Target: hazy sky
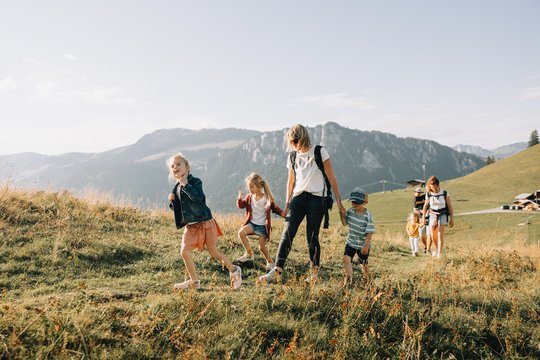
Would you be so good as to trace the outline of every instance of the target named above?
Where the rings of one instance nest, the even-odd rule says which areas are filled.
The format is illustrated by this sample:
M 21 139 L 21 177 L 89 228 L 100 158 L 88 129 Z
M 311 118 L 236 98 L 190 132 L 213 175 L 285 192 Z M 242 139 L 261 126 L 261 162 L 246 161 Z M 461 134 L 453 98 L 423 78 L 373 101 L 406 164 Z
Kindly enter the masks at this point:
M 492 148 L 528 139 L 532 130 L 540 128 L 540 0 L 415 1 L 265 0 L 166 1 L 102 0 L 89 1 L 1 0 L 0 8 L 0 154 L 30 151 L 53 154 L 76 151 L 98 152 L 133 143 L 145 134 L 161 128 L 237 127 L 264 130 L 277 130 L 298 122 L 310 126 L 333 121 L 355 129 L 385 131 L 402 137 L 411 136 L 435 140 L 445 145 L 468 144 Z

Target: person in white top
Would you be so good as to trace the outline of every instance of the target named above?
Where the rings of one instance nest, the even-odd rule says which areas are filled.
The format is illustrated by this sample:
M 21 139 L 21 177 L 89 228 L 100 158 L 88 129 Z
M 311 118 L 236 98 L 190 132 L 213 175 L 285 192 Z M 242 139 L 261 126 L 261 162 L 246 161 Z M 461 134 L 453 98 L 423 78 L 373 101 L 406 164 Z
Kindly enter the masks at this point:
M 444 241 L 444 236 L 445 226 L 453 227 L 454 223 L 453 217 L 453 207 L 448 192 L 440 188 L 439 180 L 435 176 L 431 176 L 428 181 L 426 186 L 427 192 L 427 200 L 423 208 L 423 215 L 422 224 L 426 225 L 426 217 L 429 208 L 429 227 L 433 236 L 437 236 L 438 240 L 436 244 L 437 249 L 433 251 L 432 255 L 438 258 L 442 257 L 442 252 Z M 429 237 L 427 248 L 430 248 L 431 239 Z
M 286 219 L 276 258 L 276 266 L 266 274 L 259 278 L 260 282 L 273 282 L 278 281 L 292 246 L 292 242 L 303 219 L 307 217 L 306 228 L 306 233 L 311 265 L 311 271 L 310 276 L 307 280 L 314 283 L 317 279 L 320 256 L 319 231 L 327 205 L 324 201 L 326 183 L 324 177 L 315 160 L 315 147 L 311 143 L 308 131 L 304 126 L 297 124 L 289 129 L 287 136 L 290 147 L 297 152 L 292 164 L 290 156 L 287 161 L 288 175 L 286 194 L 286 205 L 284 210 L 286 214 Z M 327 149 L 321 148 L 321 156 L 324 171 L 334 193 L 340 213 L 345 214 L 345 209 L 342 204 L 340 193 Z

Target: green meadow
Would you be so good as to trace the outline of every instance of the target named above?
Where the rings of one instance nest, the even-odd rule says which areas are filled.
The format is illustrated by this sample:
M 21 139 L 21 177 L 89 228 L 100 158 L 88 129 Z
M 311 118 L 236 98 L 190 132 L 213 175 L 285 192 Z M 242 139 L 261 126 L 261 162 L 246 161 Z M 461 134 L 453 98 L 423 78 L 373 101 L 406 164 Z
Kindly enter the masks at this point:
M 305 284 L 309 261 L 304 232 L 298 233 L 281 283 L 263 286 L 255 281 L 264 271 L 263 257 L 256 251 L 256 261 L 243 267 L 243 286 L 236 291 L 229 288 L 227 271 L 204 252 L 197 252 L 195 258 L 203 289 L 173 293 L 172 285 L 187 278 L 179 252 L 181 232 L 176 231 L 171 213 L 144 210 L 75 198 L 68 193 L 45 193 L 0 187 L 0 357 L 4 359 L 52 358 L 57 359 L 155 359 L 170 358 L 193 359 L 361 359 L 365 358 L 442 359 L 540 359 L 540 212 L 516 212 L 458 215 L 468 212 L 495 208 L 510 202 L 517 194 L 540 189 L 540 146 L 536 146 L 464 177 L 441 183 L 451 196 L 456 215 L 454 228 L 447 230 L 444 255 L 440 260 L 427 256 L 411 257 L 404 222 L 412 207 L 412 189 L 370 194 L 368 207 L 374 214 L 377 230 L 370 258 L 371 282 L 363 282 L 358 264 L 354 270 L 358 280 L 353 288 L 343 288 L 342 255 L 347 230 L 333 213 L 330 229 L 320 231 L 322 246 L 320 280 L 314 287 Z M 244 218 L 240 210 L 235 214 L 214 214 L 225 233 L 218 246 L 231 260 L 244 253 L 236 234 Z M 275 253 L 283 221 L 276 218 L 269 250 Z

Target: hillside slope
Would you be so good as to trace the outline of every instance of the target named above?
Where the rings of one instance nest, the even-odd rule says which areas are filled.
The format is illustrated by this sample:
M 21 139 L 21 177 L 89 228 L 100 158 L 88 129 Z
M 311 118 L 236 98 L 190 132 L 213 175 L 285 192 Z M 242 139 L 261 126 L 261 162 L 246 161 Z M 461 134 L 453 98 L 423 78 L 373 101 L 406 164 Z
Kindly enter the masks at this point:
M 171 213 L 151 212 L 99 203 L 92 204 L 65 193 L 16 192 L 0 187 L 0 359 L 58 358 L 157 359 L 167 358 L 201 359 L 228 358 L 234 359 L 375 358 L 443 358 L 516 358 L 531 359 L 540 357 L 540 332 L 537 326 L 540 312 L 540 290 L 538 286 L 538 254 L 531 248 L 513 248 L 511 252 L 492 245 L 478 250 L 453 248 L 450 258 L 436 261 L 429 257 L 411 257 L 403 235 L 379 231 L 370 258 L 372 281 L 367 284 L 359 280 L 353 288 L 342 287 L 342 255 L 345 230 L 335 222 L 322 234 L 321 272 L 316 286 L 307 286 L 303 279 L 309 270 L 305 233 L 301 227 L 281 284 L 261 286 L 254 280 L 264 272 L 259 252 L 255 264 L 242 264 L 244 283 L 239 291 L 229 289 L 227 272 L 205 252 L 195 252 L 194 257 L 202 282 L 202 290 L 172 293 L 171 285 L 185 277 L 184 268 L 179 252 L 180 233 L 174 229 Z M 225 234 L 219 241 L 219 249 L 232 259 L 244 252 L 235 235 L 244 218 L 240 216 L 217 217 Z M 275 237 L 269 244 L 272 252 L 278 247 Z M 360 269 L 355 265 L 355 276 L 360 279 Z M 280 230 L 283 223 L 277 220 L 274 226 Z
M 494 208 L 512 202 L 515 196 L 521 193 L 531 192 L 540 189 L 540 144 L 505 159 L 496 161 L 495 163 L 460 178 L 442 182 L 441 186 L 449 192 L 456 213 L 475 211 Z M 403 220 L 412 209 L 413 188 L 389 192 L 372 194 L 369 206 L 379 220 L 386 221 Z M 433 175 L 428 168 L 428 176 Z

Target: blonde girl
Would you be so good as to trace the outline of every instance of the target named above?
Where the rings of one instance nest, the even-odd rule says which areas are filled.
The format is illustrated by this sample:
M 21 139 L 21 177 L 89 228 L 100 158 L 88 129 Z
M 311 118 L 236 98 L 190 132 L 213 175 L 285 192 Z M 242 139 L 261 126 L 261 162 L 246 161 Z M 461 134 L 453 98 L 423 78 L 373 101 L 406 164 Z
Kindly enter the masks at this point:
M 408 222 L 406 228 L 409 239 L 411 250 L 413 256 L 418 256 L 418 252 L 419 252 L 418 248 L 420 235 L 420 218 L 417 212 L 414 212 L 409 215 Z
M 241 209 L 246 209 L 246 219 L 237 233 L 245 249 L 245 254 L 236 260 L 242 263 L 254 260 L 254 255 L 248 239 L 248 235 L 258 235 L 259 248 L 266 260 L 266 270 L 272 269 L 275 265 L 270 256 L 266 244 L 270 240 L 271 228 L 271 212 L 284 217 L 283 211 L 275 204 L 275 199 L 267 182 L 258 173 L 252 173 L 246 179 L 246 185 L 249 191 L 245 198 L 243 198 L 243 192 L 239 191 L 237 202 L 237 207 Z
M 232 264 L 225 255 L 217 250 L 217 239 L 222 233 L 206 204 L 201 180 L 190 174 L 190 167 L 188 161 L 182 154 L 178 153 L 169 158 L 167 162 L 170 172 L 170 178 L 177 181 L 169 195 L 170 208 L 174 211 L 175 222 L 177 229 L 185 227 L 182 238 L 181 255 L 190 278 L 183 282 L 174 284 L 173 289 L 178 290 L 200 287 L 200 281 L 197 274 L 192 254 L 192 250 L 202 250 L 206 247 L 211 257 L 223 264 L 229 271 L 230 275 L 231 286 L 235 289 L 239 288 L 242 282 L 241 268 Z
M 432 236 L 432 238 L 436 238 L 436 249 L 431 254 L 439 259 L 442 255 L 442 251 L 444 243 L 444 232 L 446 226 L 453 227 L 454 223 L 453 216 L 453 207 L 448 192 L 440 188 L 439 180 L 435 176 L 431 176 L 427 183 L 427 200 L 424 206 L 422 223 L 426 225 L 426 215 L 429 208 L 429 224 Z M 430 244 L 431 238 L 428 238 L 428 248 L 430 248 Z

